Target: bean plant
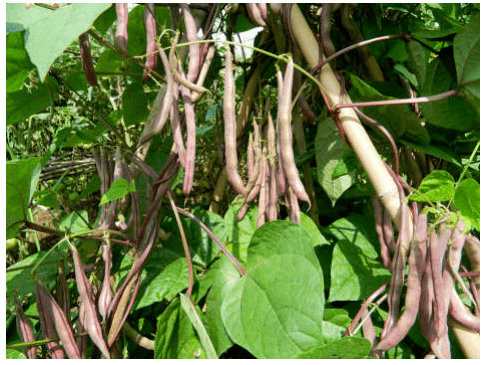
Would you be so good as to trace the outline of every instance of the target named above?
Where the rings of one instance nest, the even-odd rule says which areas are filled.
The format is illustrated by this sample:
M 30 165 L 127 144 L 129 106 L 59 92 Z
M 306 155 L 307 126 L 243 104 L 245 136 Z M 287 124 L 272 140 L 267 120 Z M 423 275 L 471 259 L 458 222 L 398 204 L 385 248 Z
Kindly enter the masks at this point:
M 6 303 L 7 358 L 99 359 L 132 358 L 257 358 L 261 359 L 356 358 L 480 358 L 480 4 L 317 4 L 238 3 L 233 4 L 17 3 L 6 5 L 6 104 L 7 138 L 6 187 L 7 288 Z M 38 221 L 36 213 L 48 210 L 53 221 Z

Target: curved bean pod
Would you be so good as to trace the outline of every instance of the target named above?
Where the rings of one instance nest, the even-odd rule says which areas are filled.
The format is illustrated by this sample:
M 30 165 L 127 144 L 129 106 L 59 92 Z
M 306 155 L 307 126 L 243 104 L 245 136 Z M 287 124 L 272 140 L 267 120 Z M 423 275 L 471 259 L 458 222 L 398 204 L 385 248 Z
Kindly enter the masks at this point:
M 82 65 L 86 78 L 89 84 L 93 86 L 98 86 L 97 79 L 93 64 L 93 60 L 92 57 L 88 31 L 79 36 L 78 40 L 79 42 Z
M 35 341 L 34 333 L 33 332 L 32 325 L 30 321 L 25 314 L 22 307 L 20 300 L 16 297 L 14 301 L 16 308 L 16 324 L 18 333 L 21 339 L 26 343 Z M 37 357 L 36 351 L 36 347 L 29 347 L 26 351 L 28 359 L 36 359 Z
M 128 25 L 128 3 L 117 3 L 116 6 L 117 24 L 117 28 L 115 38 L 115 44 L 118 50 L 126 55 L 128 52 L 128 33 L 127 29 Z
M 235 82 L 232 68 L 233 66 L 232 55 L 228 47 L 226 53 L 225 76 L 224 101 L 224 125 L 225 147 L 225 162 L 228 179 L 231 184 L 238 194 L 245 194 L 245 187 L 242 179 L 238 171 L 237 142 L 235 107 Z
M 311 203 L 302 181 L 300 179 L 298 170 L 295 163 L 292 141 L 291 118 L 292 90 L 292 86 L 294 69 L 292 60 L 290 60 L 287 66 L 282 89 L 279 93 L 281 97 L 279 100 L 278 132 L 280 152 L 283 170 L 287 181 L 297 198 L 308 203 L 308 210 L 311 206 Z
M 102 257 L 105 262 L 105 271 L 104 278 L 98 301 L 98 309 L 104 321 L 106 321 L 109 315 L 109 308 L 111 303 L 112 297 L 112 293 L 110 283 L 111 259 L 111 248 L 109 244 L 103 244 L 102 247 Z
M 212 44 L 207 51 L 204 61 L 200 69 L 198 79 L 196 83 L 197 86 L 202 87 L 206 78 L 208 72 L 212 61 L 215 54 L 215 48 Z M 201 97 L 202 93 L 199 93 L 195 91 L 193 91 L 191 95 L 191 98 L 192 102 L 195 102 Z
M 427 216 L 421 213 L 416 226 L 412 246 L 408 260 L 409 270 L 407 278 L 407 288 L 404 311 L 396 322 L 388 332 L 386 336 L 379 342 L 375 349 L 387 351 L 398 345 L 400 341 L 405 338 L 416 319 L 418 314 L 420 301 L 421 291 L 417 289 L 420 287 L 426 261 L 428 232 L 427 231 Z
M 186 142 L 185 171 L 183 185 L 183 192 L 187 195 L 189 194 L 192 188 L 194 176 L 194 167 L 196 152 L 196 117 L 194 104 L 191 100 L 191 93 L 189 89 L 184 86 L 181 86 L 181 91 L 185 115 L 186 127 Z
M 76 247 L 71 245 L 73 259 L 75 271 L 76 282 L 82 303 L 85 307 L 86 315 L 86 323 L 83 324 L 93 342 L 100 350 L 102 354 L 106 359 L 110 358 L 109 350 L 104 339 L 94 304 L 92 298 L 91 287 L 84 271 L 82 262 Z
M 266 24 L 262 17 L 260 9 L 258 8 L 256 3 L 245 3 L 246 6 L 250 21 L 255 25 L 261 26 L 265 26 Z
M 63 311 L 49 292 L 45 286 L 38 282 L 36 282 L 36 287 L 38 291 L 45 309 L 48 312 L 56 330 L 58 336 L 62 343 L 64 349 L 70 359 L 80 359 L 81 357 L 70 325 Z
M 451 299 L 449 309 L 449 314 L 454 320 L 467 328 L 475 331 L 480 332 L 480 316 L 477 316 L 472 313 L 469 308 L 465 306 L 455 290 L 453 290 L 451 295 Z
M 146 48 L 146 60 L 145 65 L 148 69 L 156 71 L 157 67 L 157 50 L 156 33 L 157 31 L 155 17 L 155 7 L 153 3 L 147 3 L 144 12 L 143 19 L 146 32 L 147 45 Z M 150 78 L 149 72 L 145 68 L 143 74 L 143 81 L 148 81 Z
M 200 48 L 199 44 L 190 44 L 189 47 L 189 59 L 187 76 L 187 80 L 193 84 L 196 80 L 199 74 L 200 56 Z M 181 7 L 184 19 L 186 31 L 186 34 L 188 42 L 194 42 L 198 41 L 197 32 L 197 26 L 194 18 L 190 11 L 188 4 L 181 4 Z

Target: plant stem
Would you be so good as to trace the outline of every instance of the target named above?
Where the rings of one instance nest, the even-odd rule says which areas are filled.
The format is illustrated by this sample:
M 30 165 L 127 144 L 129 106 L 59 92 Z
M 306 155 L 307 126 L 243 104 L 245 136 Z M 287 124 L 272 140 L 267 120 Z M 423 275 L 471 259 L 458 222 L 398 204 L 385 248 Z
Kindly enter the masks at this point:
M 415 98 L 401 99 L 388 100 L 376 101 L 360 102 L 348 103 L 339 104 L 335 106 L 335 110 L 346 108 L 361 107 L 375 106 L 396 105 L 407 104 L 422 103 L 438 101 L 454 96 L 462 95 L 455 90 L 450 90 L 443 93 L 437 94 L 430 96 L 419 97 Z

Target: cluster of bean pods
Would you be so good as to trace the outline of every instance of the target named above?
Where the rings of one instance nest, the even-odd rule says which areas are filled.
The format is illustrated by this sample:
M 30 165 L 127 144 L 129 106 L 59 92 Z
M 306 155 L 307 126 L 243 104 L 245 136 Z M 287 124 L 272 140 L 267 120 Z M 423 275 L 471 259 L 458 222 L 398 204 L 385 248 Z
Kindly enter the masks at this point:
M 254 25 L 263 26 L 265 26 L 267 21 L 267 4 L 265 3 L 247 3 L 245 4 L 249 18 Z
M 295 164 L 292 138 L 291 113 L 294 68 L 292 58 L 288 63 L 284 77 L 279 71 L 277 75 L 278 85 L 278 105 L 277 128 L 274 126 L 274 122 L 269 112 L 267 120 L 262 129 L 255 121 L 253 125 L 254 131 L 250 133 L 247 151 L 247 166 L 248 180 L 245 185 L 239 172 L 238 167 L 235 103 L 235 82 L 233 72 L 232 54 L 227 47 L 226 56 L 224 102 L 225 165 L 229 182 L 238 194 L 245 199 L 236 219 L 242 219 L 246 212 L 249 204 L 258 197 L 258 214 L 257 227 L 268 221 L 278 219 L 279 199 L 283 197 L 288 208 L 290 220 L 296 223 L 300 223 L 300 210 L 298 199 L 308 203 L 308 208 L 311 204 L 309 197 L 299 176 L 299 172 Z
M 450 319 L 473 331 L 480 332 L 480 319 L 479 282 L 471 278 L 480 279 L 480 243 L 478 239 L 465 232 L 465 225 L 459 217 L 455 224 L 449 222 L 446 216 L 440 224 L 428 224 L 428 213 L 412 214 L 415 218 L 413 238 L 409 238 L 403 224 L 395 241 L 391 217 L 383 210 L 380 202 L 376 199 L 374 206 L 376 221 L 376 228 L 381 246 L 381 255 L 384 265 L 391 271 L 392 275 L 387 296 L 389 310 L 379 341 L 377 341 L 375 332 L 366 330 L 365 324 L 371 324 L 371 318 L 365 314 L 368 306 L 373 299 L 365 301 L 349 328 L 349 333 L 353 333 L 359 318 L 363 318 L 364 334 L 371 342 L 377 354 L 391 349 L 399 344 L 406 336 L 417 319 L 423 337 L 429 342 L 431 352 L 426 357 L 451 358 L 448 321 Z M 470 289 L 465 285 L 460 272 L 463 251 L 470 262 L 470 271 L 464 273 L 470 282 Z M 457 292 L 457 286 L 472 305 L 472 309 L 465 305 Z M 402 311 L 401 297 L 403 294 L 406 265 L 407 273 L 405 297 Z M 402 214 L 403 218 L 412 212 L 404 204 Z

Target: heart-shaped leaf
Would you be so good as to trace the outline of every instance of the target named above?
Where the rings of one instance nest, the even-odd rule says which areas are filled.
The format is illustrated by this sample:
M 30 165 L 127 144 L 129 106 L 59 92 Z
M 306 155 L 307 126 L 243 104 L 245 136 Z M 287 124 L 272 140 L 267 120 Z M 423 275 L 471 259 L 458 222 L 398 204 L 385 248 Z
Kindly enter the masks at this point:
M 229 287 L 222 304 L 221 312 L 225 327 L 233 341 L 245 348 L 258 358 L 289 358 L 319 346 L 323 345 L 322 322 L 324 306 L 324 293 L 323 276 L 320 265 L 313 249 L 313 242 L 305 230 L 294 223 L 283 221 L 273 221 L 264 225 L 256 231 L 251 240 L 248 252 L 248 270 L 246 275 L 236 281 Z

